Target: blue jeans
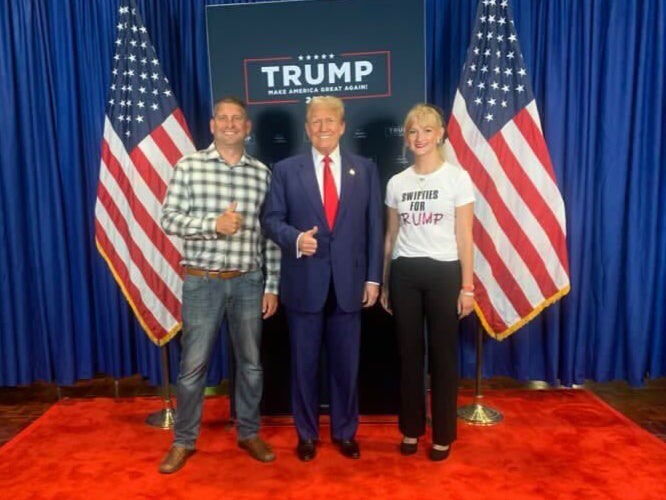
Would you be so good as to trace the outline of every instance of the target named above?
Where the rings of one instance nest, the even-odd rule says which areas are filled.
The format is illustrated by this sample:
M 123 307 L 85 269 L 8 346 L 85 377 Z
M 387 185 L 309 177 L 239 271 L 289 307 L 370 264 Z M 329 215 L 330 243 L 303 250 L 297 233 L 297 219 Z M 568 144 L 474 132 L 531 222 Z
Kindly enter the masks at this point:
M 174 445 L 194 449 L 196 440 L 200 432 L 205 386 L 209 360 L 225 314 L 228 321 L 230 339 L 236 362 L 235 395 L 238 441 L 258 434 L 260 422 L 259 406 L 262 394 L 263 372 L 260 360 L 260 351 L 262 320 L 261 314 L 264 282 L 261 270 L 256 270 L 232 279 L 223 279 L 186 275 L 183 287 L 183 303 L 182 308 L 183 330 L 181 336 L 181 361 L 177 387 L 177 408 Z

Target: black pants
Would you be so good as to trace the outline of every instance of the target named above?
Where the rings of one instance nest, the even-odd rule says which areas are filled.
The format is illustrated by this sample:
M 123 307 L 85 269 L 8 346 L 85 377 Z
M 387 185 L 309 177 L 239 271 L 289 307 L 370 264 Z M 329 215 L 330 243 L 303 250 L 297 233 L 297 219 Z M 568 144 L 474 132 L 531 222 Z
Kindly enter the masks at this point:
M 399 422 L 401 432 L 407 437 L 421 437 L 425 432 L 426 415 L 424 359 L 425 355 L 424 318 L 427 322 L 427 337 L 431 378 L 431 398 L 433 442 L 442 445 L 450 444 L 456 439 L 456 414 L 458 379 L 458 324 L 457 301 L 461 283 L 461 270 L 459 261 L 442 262 L 427 258 L 397 258 L 391 265 L 389 293 L 395 319 L 401 360 L 401 398 Z

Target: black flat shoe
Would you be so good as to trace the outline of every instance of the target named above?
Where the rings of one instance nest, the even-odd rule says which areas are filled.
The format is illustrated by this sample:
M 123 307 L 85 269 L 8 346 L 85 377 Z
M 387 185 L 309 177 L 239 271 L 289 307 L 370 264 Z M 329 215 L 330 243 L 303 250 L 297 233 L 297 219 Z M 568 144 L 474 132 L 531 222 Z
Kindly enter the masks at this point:
M 400 443 L 399 448 L 400 452 L 403 456 L 407 456 L 412 455 L 416 453 L 418 449 L 418 441 L 414 443 L 406 443 L 404 440 Z
M 296 450 L 297 455 L 300 460 L 306 462 L 311 460 L 315 458 L 316 454 L 316 448 L 315 441 L 311 439 L 299 439 L 298 444 Z
M 450 454 L 451 448 L 450 444 L 446 450 L 440 450 L 433 447 L 431 448 L 429 453 L 429 457 L 431 461 L 442 461 L 448 458 Z

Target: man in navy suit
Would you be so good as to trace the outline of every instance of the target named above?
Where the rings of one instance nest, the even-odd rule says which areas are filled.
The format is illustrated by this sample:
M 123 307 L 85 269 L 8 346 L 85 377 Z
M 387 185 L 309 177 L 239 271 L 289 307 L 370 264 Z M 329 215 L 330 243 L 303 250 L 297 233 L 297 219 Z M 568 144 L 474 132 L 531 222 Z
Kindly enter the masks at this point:
M 368 160 L 340 149 L 339 140 L 345 130 L 343 102 L 334 96 L 314 97 L 308 104 L 305 128 L 313 148 L 303 154 L 288 158 L 275 165 L 263 219 L 264 230 L 282 249 L 280 293 L 289 326 L 292 363 L 292 405 L 298 437 L 297 456 L 307 462 L 315 457 L 318 434 L 319 381 L 318 375 L 321 346 L 325 345 L 330 384 L 331 436 L 345 457 L 360 458 L 360 449 L 354 437 L 358 426 L 358 405 L 357 384 L 360 348 L 361 310 L 374 304 L 378 295 L 382 269 L 382 241 L 383 235 L 379 179 L 376 166 Z

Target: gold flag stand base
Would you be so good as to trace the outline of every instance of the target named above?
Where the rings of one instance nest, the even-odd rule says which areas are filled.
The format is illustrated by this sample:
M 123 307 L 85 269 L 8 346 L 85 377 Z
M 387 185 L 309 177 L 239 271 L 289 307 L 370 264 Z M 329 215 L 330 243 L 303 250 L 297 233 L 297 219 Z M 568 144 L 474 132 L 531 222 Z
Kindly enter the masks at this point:
M 494 408 L 487 407 L 475 401 L 475 403 L 458 408 L 457 413 L 458 417 L 467 423 L 472 425 L 485 426 L 491 426 L 497 424 L 503 420 L 503 414 Z
M 161 347 L 162 359 L 162 385 L 163 407 L 162 409 L 148 415 L 145 421 L 147 425 L 164 430 L 168 430 L 174 427 L 176 411 L 173 407 L 170 390 L 169 375 L 169 369 L 167 345 Z
M 476 342 L 476 373 L 474 403 L 458 408 L 457 413 L 458 418 L 471 425 L 484 426 L 490 426 L 498 424 L 503 420 L 503 416 L 501 412 L 493 408 L 482 405 L 480 401 L 483 397 L 481 393 L 482 363 L 482 353 L 483 331 L 481 326 L 479 326 Z
M 150 414 L 145 418 L 145 423 L 150 426 L 166 430 L 173 428 L 175 421 L 175 409 L 171 408 L 166 408 Z

